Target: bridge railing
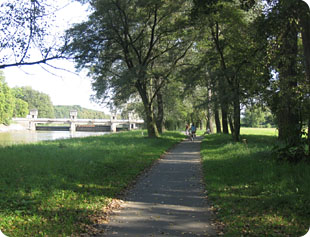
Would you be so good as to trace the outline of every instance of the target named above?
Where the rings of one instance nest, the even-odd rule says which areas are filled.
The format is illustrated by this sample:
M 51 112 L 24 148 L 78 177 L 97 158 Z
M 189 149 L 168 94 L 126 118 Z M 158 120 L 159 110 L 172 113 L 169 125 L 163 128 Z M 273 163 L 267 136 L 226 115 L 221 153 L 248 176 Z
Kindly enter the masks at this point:
M 26 126 L 31 130 L 36 130 L 36 124 L 43 123 L 51 123 L 66 124 L 70 124 L 70 128 L 71 132 L 76 130 L 76 126 L 81 125 L 89 124 L 96 125 L 106 125 L 111 127 L 111 131 L 115 132 L 116 130 L 117 125 L 125 124 L 129 124 L 129 129 L 134 129 L 136 128 L 136 124 L 143 124 L 144 120 L 128 120 L 96 119 L 75 119 L 77 118 L 71 119 L 67 118 L 63 119 L 40 118 L 13 118 L 12 120 L 15 122 L 24 124 Z

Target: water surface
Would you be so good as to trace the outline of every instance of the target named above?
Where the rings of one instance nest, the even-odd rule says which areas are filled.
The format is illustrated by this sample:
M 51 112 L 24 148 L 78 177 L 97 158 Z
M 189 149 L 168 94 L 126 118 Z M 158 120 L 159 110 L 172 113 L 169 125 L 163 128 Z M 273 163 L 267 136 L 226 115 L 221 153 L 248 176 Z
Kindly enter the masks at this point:
M 79 137 L 96 136 L 110 133 L 108 132 L 81 132 L 59 131 L 33 131 L 25 130 L 23 131 L 16 131 L 4 132 L 0 132 L 0 146 L 5 146 L 15 144 L 19 144 L 32 143 L 49 140 L 65 139 Z

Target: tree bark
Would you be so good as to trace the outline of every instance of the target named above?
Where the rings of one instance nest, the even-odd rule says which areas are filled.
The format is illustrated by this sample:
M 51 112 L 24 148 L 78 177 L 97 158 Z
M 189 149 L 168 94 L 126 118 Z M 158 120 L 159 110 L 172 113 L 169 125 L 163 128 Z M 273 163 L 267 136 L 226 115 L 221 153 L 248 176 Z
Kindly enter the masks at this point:
M 302 4 L 299 10 L 299 14 L 302 37 L 303 47 L 304 53 L 305 67 L 306 75 L 308 83 L 310 83 L 310 11 L 308 6 L 305 2 L 301 1 L 301 5 Z
M 310 93 L 309 89 L 310 89 L 310 39 L 310 12 L 309 7 L 306 3 L 302 1 L 301 3 L 302 5 L 299 12 L 300 12 L 300 23 L 302 31 L 302 38 L 304 54 L 305 65 L 306 77 L 308 85 L 308 93 Z M 310 156 L 310 117 L 308 114 L 308 156 Z
M 162 134 L 164 129 L 164 113 L 163 98 L 161 90 L 159 90 L 157 94 L 157 111 L 156 122 L 157 128 L 159 133 Z
M 156 122 L 154 116 L 153 111 L 148 109 L 147 111 L 146 109 L 147 126 L 148 133 L 148 137 L 151 138 L 159 137 L 159 134 L 157 129 Z
M 234 121 L 233 119 L 234 128 L 233 137 L 234 141 L 238 142 L 240 139 L 240 111 L 241 113 L 240 106 L 240 99 L 239 84 L 239 80 L 236 78 L 234 78 L 233 98 L 233 115 Z
M 231 116 L 230 114 L 228 117 L 231 133 L 232 133 L 234 137 L 234 132 L 235 132 L 234 128 L 234 124 Z
M 280 58 L 281 57 L 279 64 L 279 85 L 280 89 L 276 115 L 278 124 L 279 134 L 279 140 L 283 141 L 287 144 L 292 145 L 296 145 L 300 143 L 301 133 L 301 125 L 300 108 L 300 104 L 298 100 L 297 89 L 297 83 L 296 60 L 298 51 L 297 40 L 297 27 L 295 23 L 288 21 L 285 30 L 281 36 L 280 41 L 281 41 L 280 54 L 281 52 Z
M 225 105 L 222 105 L 221 107 L 222 121 L 223 133 L 225 134 L 229 134 L 228 123 L 228 109 L 227 107 L 229 106 Z
M 213 114 L 214 113 L 216 129 L 216 133 L 220 133 L 222 132 L 221 128 L 221 124 L 219 112 L 219 104 L 218 93 L 213 93 L 213 98 L 214 104 L 213 108 L 214 108 Z
M 217 133 L 221 133 L 222 132 L 221 130 L 221 126 L 219 114 L 218 107 L 216 107 L 214 112 L 215 116 L 216 131 Z
M 212 133 L 213 133 L 213 129 L 212 118 L 211 110 L 209 108 L 207 111 L 206 123 L 207 121 L 206 126 L 206 130 L 210 129 L 208 130 Z
M 147 88 L 142 82 L 138 80 L 136 83 L 136 88 L 137 88 L 143 103 L 146 116 L 146 125 L 148 133 L 148 137 L 151 138 L 159 137 L 158 128 L 157 130 L 155 115 L 154 117 L 154 112 L 152 103 L 149 97 L 148 98 Z
M 310 116 L 308 119 L 308 133 L 307 134 L 308 138 L 307 136 L 308 140 L 307 143 L 308 141 L 308 156 L 310 156 Z
M 212 92 L 209 88 L 208 93 L 208 106 L 207 110 L 206 123 L 207 121 L 206 126 L 206 131 L 210 130 L 210 133 L 213 133 L 213 126 L 212 117 L 211 100 L 212 96 Z

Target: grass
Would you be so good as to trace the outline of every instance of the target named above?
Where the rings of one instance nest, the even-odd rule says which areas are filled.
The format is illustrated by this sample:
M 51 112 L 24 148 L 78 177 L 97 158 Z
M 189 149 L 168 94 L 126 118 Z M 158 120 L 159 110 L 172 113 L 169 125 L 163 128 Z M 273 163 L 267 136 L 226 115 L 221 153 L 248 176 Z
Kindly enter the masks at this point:
M 272 157 L 272 148 L 276 141 L 274 130 L 270 129 L 241 129 L 242 139 L 247 139 L 247 145 L 242 143 L 232 143 L 231 136 L 214 134 L 206 136 L 202 145 L 203 167 L 208 195 L 212 203 L 217 214 L 217 220 L 225 225 L 223 231 L 226 236 L 300 236 L 305 235 L 310 226 L 310 163 L 291 164 L 276 162 Z
M 179 133 L 168 132 L 158 139 L 147 139 L 140 132 L 136 131 L 95 137 L 79 138 L 46 142 L 35 144 L 9 146 L 0 148 L 0 230 L 8 236 L 76 236 L 87 231 L 90 226 L 101 221 L 101 217 L 105 215 L 105 210 L 110 202 L 119 194 L 144 170 L 148 167 L 168 149 L 185 137 Z

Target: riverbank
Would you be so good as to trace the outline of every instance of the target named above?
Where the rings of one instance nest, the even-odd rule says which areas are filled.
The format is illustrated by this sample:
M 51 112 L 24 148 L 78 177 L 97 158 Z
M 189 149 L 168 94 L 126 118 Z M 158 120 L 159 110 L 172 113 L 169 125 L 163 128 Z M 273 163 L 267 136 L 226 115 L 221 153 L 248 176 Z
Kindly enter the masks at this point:
M 0 124 L 0 132 L 4 132 L 19 131 L 23 131 L 27 130 L 27 128 L 19 124 L 12 124 L 8 125 Z
M 137 176 L 147 168 L 167 150 L 184 138 L 182 134 L 175 132 L 168 132 L 158 139 L 145 138 L 140 131 L 132 131 L 96 137 L 78 138 L 4 147 L 0 147 L 0 185 L 1 189 L 0 196 L 0 230 L 8 236 L 78 236 L 86 232 L 91 232 L 94 224 L 104 223 L 104 218 L 109 212 L 109 205 L 115 204 L 119 194 L 135 180 Z

